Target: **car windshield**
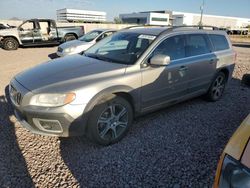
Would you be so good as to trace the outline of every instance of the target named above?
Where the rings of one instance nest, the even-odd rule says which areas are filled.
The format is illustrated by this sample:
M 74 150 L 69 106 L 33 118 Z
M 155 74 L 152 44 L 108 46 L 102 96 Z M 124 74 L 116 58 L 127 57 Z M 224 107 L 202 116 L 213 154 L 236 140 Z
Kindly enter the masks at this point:
M 102 33 L 102 31 L 97 30 L 93 30 L 95 31 L 92 31 L 79 38 L 80 41 L 89 42 L 90 42 L 96 38 L 96 37 Z
M 148 47 L 156 37 L 157 36 L 151 35 L 146 35 L 137 33 L 129 32 L 120 32 L 105 38 L 89 49 L 84 53 L 85 55 L 86 56 L 110 62 L 125 64 L 134 64 L 141 55 Z

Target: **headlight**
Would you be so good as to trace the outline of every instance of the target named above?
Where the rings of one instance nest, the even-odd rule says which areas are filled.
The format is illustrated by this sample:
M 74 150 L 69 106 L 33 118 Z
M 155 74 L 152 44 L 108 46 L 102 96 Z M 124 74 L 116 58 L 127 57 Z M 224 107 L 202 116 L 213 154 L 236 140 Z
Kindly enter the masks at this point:
M 73 47 L 65 49 L 65 52 L 68 53 L 75 51 L 76 47 Z
M 75 93 L 69 93 L 65 94 L 39 94 L 32 97 L 30 101 L 30 105 L 37 106 L 52 107 L 56 107 L 65 105 L 74 101 L 75 97 Z

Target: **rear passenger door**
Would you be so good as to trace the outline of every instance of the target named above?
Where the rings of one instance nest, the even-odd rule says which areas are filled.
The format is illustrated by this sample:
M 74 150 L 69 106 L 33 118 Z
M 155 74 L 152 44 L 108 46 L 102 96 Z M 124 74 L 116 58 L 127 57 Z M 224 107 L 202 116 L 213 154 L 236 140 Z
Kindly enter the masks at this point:
M 185 34 L 186 43 L 185 47 L 186 55 L 186 61 L 189 74 L 188 93 L 192 94 L 193 93 L 197 93 L 198 94 L 206 92 L 210 85 L 211 81 L 213 78 L 216 72 L 217 57 L 216 56 L 212 51 L 212 46 L 207 34 L 187 34 L 186 36 Z

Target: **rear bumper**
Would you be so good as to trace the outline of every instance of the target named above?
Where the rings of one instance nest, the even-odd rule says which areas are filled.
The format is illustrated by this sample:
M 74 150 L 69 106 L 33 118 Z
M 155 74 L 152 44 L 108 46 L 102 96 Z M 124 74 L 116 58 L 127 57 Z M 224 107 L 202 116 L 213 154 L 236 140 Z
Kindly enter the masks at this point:
M 228 66 L 229 71 L 229 75 L 228 80 L 231 80 L 233 76 L 233 72 L 235 67 L 235 64 L 232 64 Z

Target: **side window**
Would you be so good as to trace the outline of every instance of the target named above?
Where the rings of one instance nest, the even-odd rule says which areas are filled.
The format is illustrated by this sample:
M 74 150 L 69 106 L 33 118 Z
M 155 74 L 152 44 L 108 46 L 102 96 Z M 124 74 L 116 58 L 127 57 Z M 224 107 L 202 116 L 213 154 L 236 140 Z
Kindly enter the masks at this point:
M 49 32 L 49 22 L 39 22 L 40 26 L 41 33 L 44 34 L 48 34 Z
M 181 35 L 177 36 L 175 36 L 168 38 L 158 45 L 154 51 L 152 55 L 158 55 L 156 54 L 166 55 L 170 56 L 170 59 L 173 60 L 177 60 L 185 57 L 185 41 L 183 36 Z
M 104 33 L 104 38 L 113 34 L 115 32 L 110 32 L 112 31 Z
M 208 53 L 210 53 L 210 46 L 208 41 L 206 37 L 206 35 L 200 34 L 192 34 L 190 35 L 186 35 L 186 56 L 188 57 L 193 56 L 200 55 Z
M 227 40 L 225 36 L 223 35 L 210 34 L 209 36 L 213 44 L 215 51 L 219 51 L 229 49 L 229 45 Z
M 24 30 L 33 30 L 35 27 L 34 22 L 27 22 L 25 23 L 20 27 Z
M 107 37 L 108 36 L 112 35 L 114 33 L 112 32 L 106 32 L 104 33 L 95 40 L 98 41 L 99 41 Z

